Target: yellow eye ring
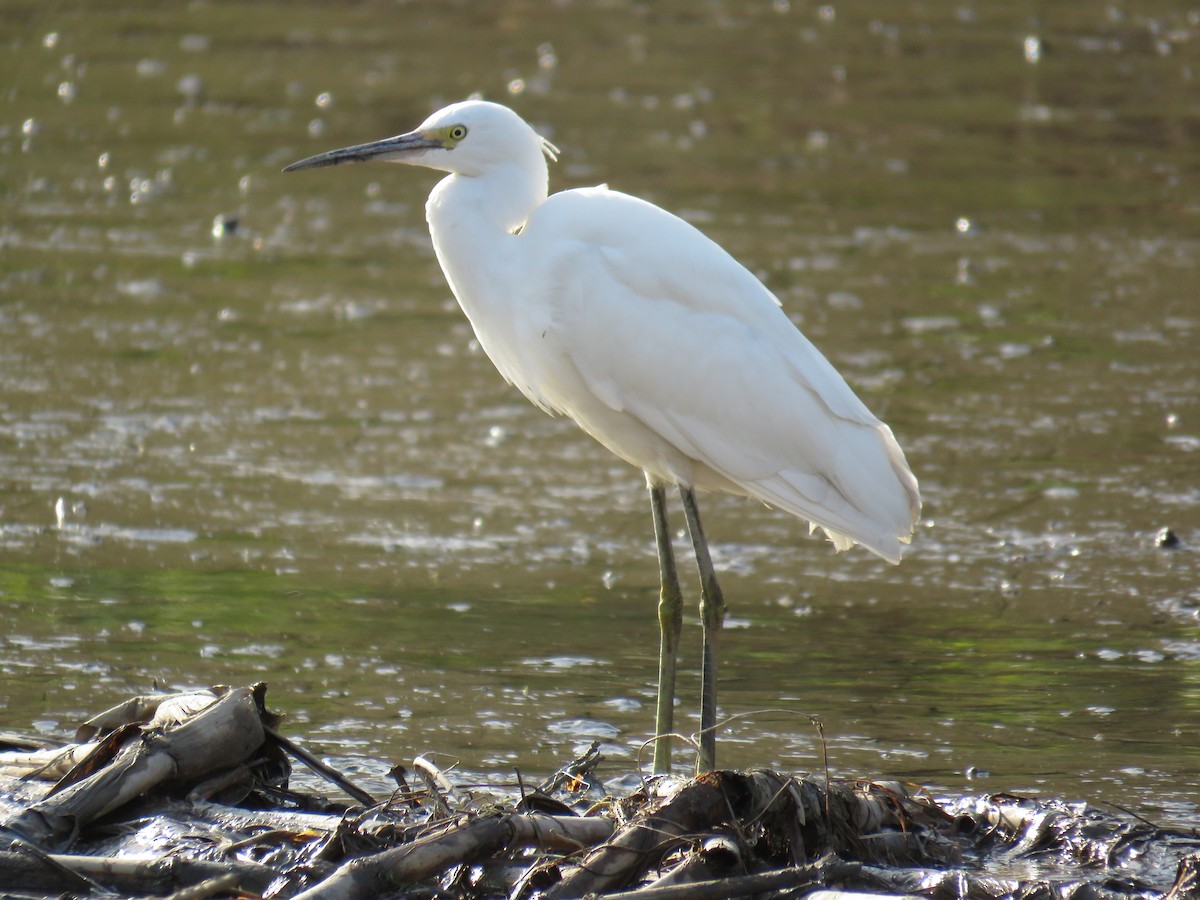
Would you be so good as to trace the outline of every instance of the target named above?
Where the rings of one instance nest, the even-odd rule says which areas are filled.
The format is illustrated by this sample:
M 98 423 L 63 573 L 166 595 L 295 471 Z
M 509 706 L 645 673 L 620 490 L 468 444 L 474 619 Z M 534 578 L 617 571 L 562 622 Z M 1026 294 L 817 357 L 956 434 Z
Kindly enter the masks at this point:
M 463 125 L 457 125 L 449 127 L 447 134 L 449 138 L 455 141 L 461 141 L 467 134 L 467 128 Z

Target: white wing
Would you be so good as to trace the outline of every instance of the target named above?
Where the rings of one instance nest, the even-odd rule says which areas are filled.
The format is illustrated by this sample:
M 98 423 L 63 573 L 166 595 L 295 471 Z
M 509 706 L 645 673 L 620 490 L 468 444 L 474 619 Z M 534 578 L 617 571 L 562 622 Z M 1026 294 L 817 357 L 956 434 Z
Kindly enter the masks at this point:
M 528 348 L 526 390 L 540 404 L 570 415 L 609 448 L 655 477 L 744 493 L 803 517 L 825 529 L 840 550 L 856 542 L 894 562 L 911 535 L 919 507 L 917 484 L 891 431 L 866 408 L 834 368 L 785 316 L 773 295 L 727 253 L 686 222 L 636 198 L 601 188 L 558 193 L 542 204 L 526 226 L 520 241 L 539 262 L 539 276 L 528 286 L 534 298 L 523 344 Z

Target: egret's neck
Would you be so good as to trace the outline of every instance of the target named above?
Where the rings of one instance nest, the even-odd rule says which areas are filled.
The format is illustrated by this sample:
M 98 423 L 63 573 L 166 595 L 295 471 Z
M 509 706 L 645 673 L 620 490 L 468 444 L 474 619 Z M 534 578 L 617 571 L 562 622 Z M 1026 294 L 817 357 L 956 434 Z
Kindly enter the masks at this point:
M 426 206 L 426 215 L 437 257 L 454 293 L 473 324 L 495 304 L 514 299 L 510 277 L 517 249 L 514 237 L 537 207 L 547 196 L 547 176 L 544 161 L 539 172 L 516 166 L 497 167 L 480 176 L 449 175 L 433 189 Z

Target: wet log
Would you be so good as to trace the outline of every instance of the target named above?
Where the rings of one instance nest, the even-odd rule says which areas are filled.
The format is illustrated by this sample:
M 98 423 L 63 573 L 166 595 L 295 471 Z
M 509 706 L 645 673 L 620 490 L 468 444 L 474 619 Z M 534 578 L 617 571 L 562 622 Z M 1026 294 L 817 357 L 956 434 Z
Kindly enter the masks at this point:
M 424 837 L 391 850 L 352 860 L 323 881 L 298 895 L 294 900 L 357 900 L 389 894 L 400 888 L 427 880 L 455 865 L 473 863 L 511 848 L 528 845 L 559 852 L 570 852 L 602 842 L 613 833 L 613 823 L 608 819 L 597 817 L 554 816 L 524 813 L 510 813 L 465 818 L 447 825 Z
M 69 843 L 81 827 L 164 784 L 190 782 L 222 768 L 239 765 L 263 744 L 264 732 L 258 703 L 252 688 L 236 689 L 198 714 L 177 726 L 146 731 L 120 751 L 110 765 L 33 805 L 4 823 L 5 827 L 35 844 L 49 847 Z
M 95 885 L 124 894 L 162 894 L 189 888 L 216 878 L 233 876 L 233 888 L 261 895 L 279 874 L 267 866 L 246 862 L 215 862 L 162 856 L 114 858 L 55 854 L 39 854 L 20 851 L 0 851 L 0 882 L 7 891 L 38 891 L 58 893 L 85 892 Z
M 164 800 L 154 808 L 155 812 L 179 822 L 194 821 L 215 824 L 231 833 L 256 832 L 267 830 L 296 832 L 329 833 L 336 831 L 344 818 L 343 814 L 314 813 L 291 810 L 247 809 L 203 800 L 182 802 L 173 800 Z

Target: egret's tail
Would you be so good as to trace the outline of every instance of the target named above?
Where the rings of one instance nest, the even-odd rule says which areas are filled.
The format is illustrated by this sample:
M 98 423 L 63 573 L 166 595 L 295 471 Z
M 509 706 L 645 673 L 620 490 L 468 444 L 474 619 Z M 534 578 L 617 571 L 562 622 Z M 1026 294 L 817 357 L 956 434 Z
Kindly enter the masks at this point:
M 910 543 L 920 514 L 921 502 L 918 483 L 890 429 L 879 421 L 871 429 L 869 439 L 844 448 L 833 471 L 816 475 L 793 470 L 783 470 L 768 478 L 739 484 L 747 493 L 810 522 L 810 531 L 822 528 L 839 552 L 856 543 L 893 564 L 899 563 L 905 546 Z

